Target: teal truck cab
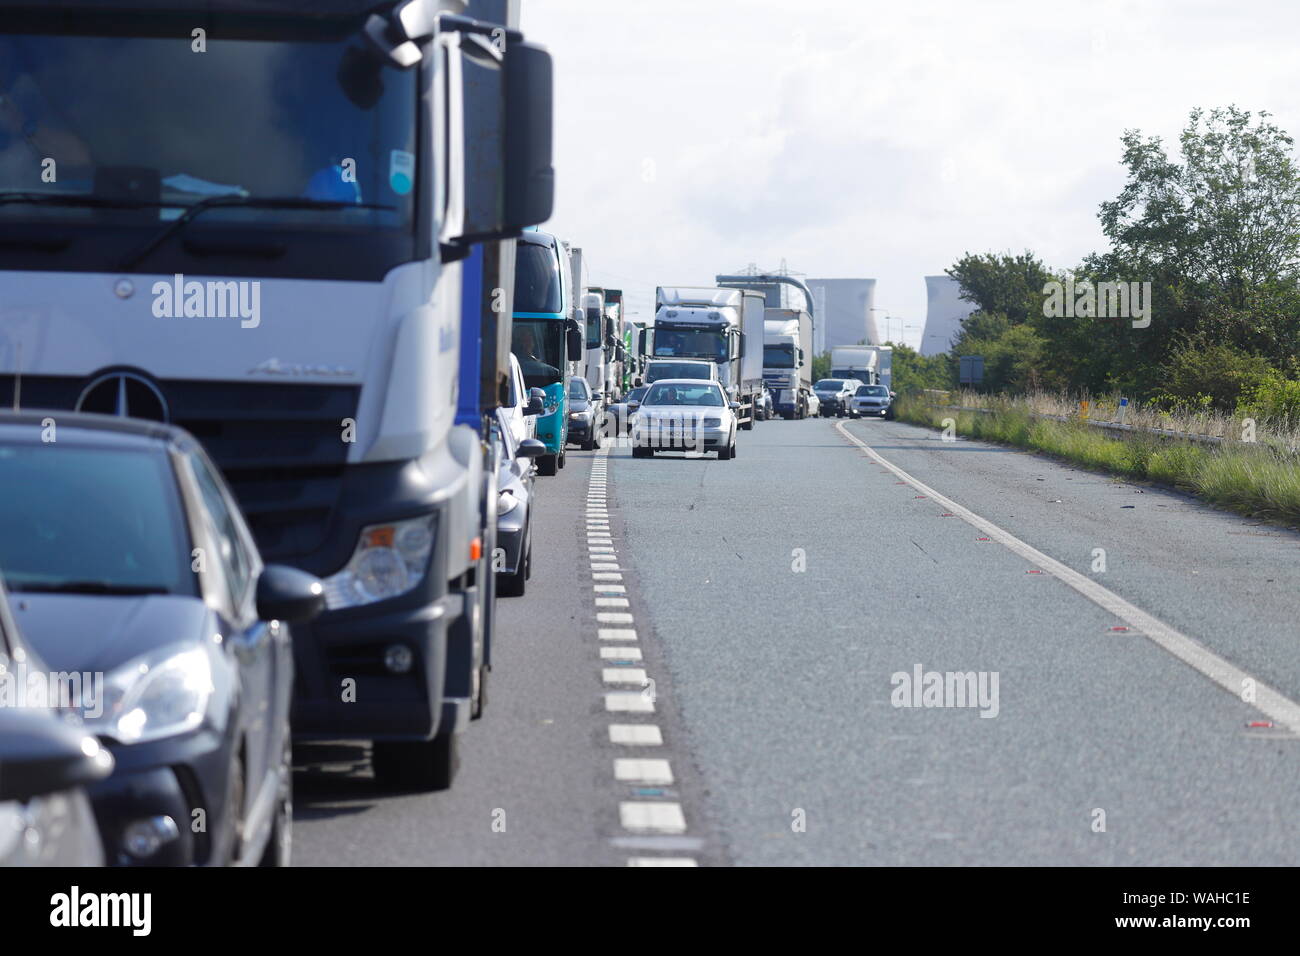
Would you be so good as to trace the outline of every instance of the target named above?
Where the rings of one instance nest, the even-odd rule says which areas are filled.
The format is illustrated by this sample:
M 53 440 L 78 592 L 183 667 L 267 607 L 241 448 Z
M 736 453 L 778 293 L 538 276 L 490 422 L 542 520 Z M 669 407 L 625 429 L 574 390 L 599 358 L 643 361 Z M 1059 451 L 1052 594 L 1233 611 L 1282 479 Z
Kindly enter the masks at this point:
M 535 230 L 527 230 L 517 240 L 513 305 L 512 350 L 519 361 L 527 388 L 541 388 L 545 394 L 545 408 L 536 425 L 536 437 L 546 445 L 547 453 L 537 459 L 540 475 L 553 475 L 564 465 L 568 420 L 568 384 L 574 373 L 574 364 L 584 357 L 583 326 L 578 320 L 582 313 L 572 283 L 568 249 L 556 236 Z

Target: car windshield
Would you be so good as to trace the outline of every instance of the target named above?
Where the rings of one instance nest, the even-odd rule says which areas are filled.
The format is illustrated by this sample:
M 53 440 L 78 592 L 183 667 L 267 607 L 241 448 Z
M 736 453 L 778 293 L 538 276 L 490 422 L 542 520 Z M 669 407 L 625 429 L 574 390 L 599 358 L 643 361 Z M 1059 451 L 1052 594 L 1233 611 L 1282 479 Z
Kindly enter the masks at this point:
M 648 406 L 695 406 L 720 407 L 724 404 L 721 393 L 715 385 L 696 385 L 661 383 L 650 388 L 642 405 Z
M 844 381 L 836 379 L 824 379 L 818 381 L 813 388 L 818 391 L 838 391 L 844 387 Z
M 702 363 L 688 363 L 656 362 L 650 368 L 647 374 L 647 379 L 651 382 L 661 379 L 670 378 L 711 379 L 712 375 L 712 367 Z
M 0 220 L 47 220 L 103 226 L 105 219 L 145 224 L 176 219 L 183 207 L 211 197 L 289 198 L 383 205 L 389 209 L 216 207 L 204 214 L 203 222 L 238 222 L 265 228 L 288 224 L 315 229 L 369 230 L 377 226 L 414 228 L 419 70 L 386 69 L 366 52 L 364 40 L 350 28 L 271 37 L 249 29 L 209 39 L 201 55 L 162 26 L 159 18 L 128 18 L 113 35 L 69 35 L 73 17 L 39 19 L 33 31 L 0 34 L 0 182 L 5 190 L 68 198 L 87 197 L 144 202 L 145 208 L 105 209 L 69 201 L 0 204 Z M 26 30 L 21 19 L 8 30 Z
M 5 500 L 0 512 L 0 568 L 11 591 L 46 590 L 134 591 L 192 595 L 198 593 L 191 565 L 189 532 L 183 519 L 177 484 L 168 458 L 160 452 L 79 447 L 60 437 L 56 443 L 0 445 L 0 486 Z
M 877 397 L 889 395 L 888 389 L 883 386 L 877 385 L 863 385 L 858 388 L 856 395 L 861 396 L 873 396 Z
M 585 379 L 575 378 L 570 381 L 568 394 L 571 399 L 586 400 L 590 397 L 590 392 L 588 384 Z

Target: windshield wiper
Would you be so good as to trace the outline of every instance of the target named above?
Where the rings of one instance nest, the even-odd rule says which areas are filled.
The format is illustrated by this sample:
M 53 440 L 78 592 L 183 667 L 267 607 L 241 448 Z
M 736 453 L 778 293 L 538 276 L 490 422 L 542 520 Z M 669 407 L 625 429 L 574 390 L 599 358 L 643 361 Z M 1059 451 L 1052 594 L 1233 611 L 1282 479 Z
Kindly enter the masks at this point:
M 0 205 L 20 203 L 41 205 L 78 206 L 97 208 L 160 208 L 169 205 L 158 201 L 108 197 L 91 194 L 53 193 L 22 191 L 2 191 L 0 195 Z
M 31 582 L 20 585 L 10 583 L 9 590 L 13 592 L 114 595 L 127 596 L 161 594 L 171 593 L 167 588 L 157 586 L 116 584 L 100 580 L 82 580 L 80 581 L 46 582 Z
M 394 210 L 396 207 L 390 205 L 314 199 L 297 197 L 257 197 L 233 195 L 219 195 L 184 205 L 184 212 L 172 221 L 150 240 L 123 258 L 118 265 L 118 271 L 126 271 L 143 259 L 169 238 L 182 230 L 198 216 L 209 209 L 223 207 L 238 207 L 280 209 L 341 209 L 352 208 Z

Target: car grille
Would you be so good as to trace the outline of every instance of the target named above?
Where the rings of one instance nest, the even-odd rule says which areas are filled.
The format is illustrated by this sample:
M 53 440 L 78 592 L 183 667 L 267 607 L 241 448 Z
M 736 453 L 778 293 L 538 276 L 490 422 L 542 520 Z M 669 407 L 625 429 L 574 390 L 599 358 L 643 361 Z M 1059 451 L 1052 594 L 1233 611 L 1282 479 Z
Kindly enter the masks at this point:
M 324 541 L 340 494 L 348 446 L 342 439 L 342 418 L 355 418 L 361 387 L 354 385 L 334 385 L 163 380 L 156 383 L 168 405 L 171 423 L 185 429 L 199 439 L 224 474 L 240 504 L 265 559 L 281 561 L 312 553 Z M 20 388 L 23 408 L 75 410 L 79 396 L 92 378 L 23 375 Z M 0 401 L 11 404 L 14 376 L 0 376 Z

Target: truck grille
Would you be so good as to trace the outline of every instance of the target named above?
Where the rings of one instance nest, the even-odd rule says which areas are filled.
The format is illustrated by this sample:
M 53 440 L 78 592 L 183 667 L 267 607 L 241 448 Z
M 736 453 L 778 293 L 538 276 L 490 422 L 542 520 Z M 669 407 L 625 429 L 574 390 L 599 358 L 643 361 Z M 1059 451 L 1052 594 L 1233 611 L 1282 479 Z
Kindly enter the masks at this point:
M 342 439 L 342 418 L 355 418 L 360 386 L 165 380 L 156 382 L 170 410 L 170 422 L 194 434 L 221 469 L 238 500 L 266 561 L 284 561 L 312 553 L 324 540 L 340 494 L 348 446 Z M 94 377 L 22 376 L 21 405 L 27 409 L 75 410 L 80 395 Z M 12 406 L 14 376 L 0 376 L 0 406 Z

